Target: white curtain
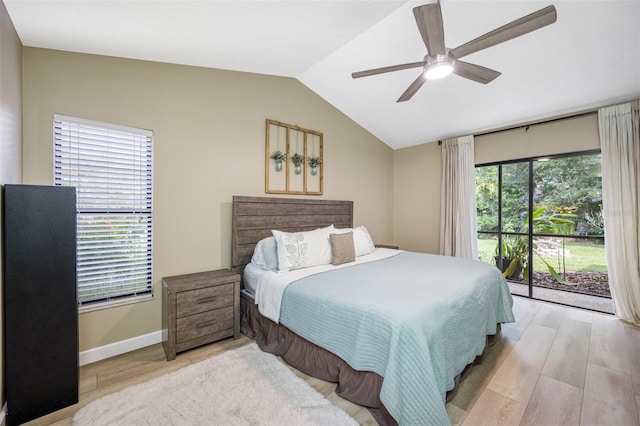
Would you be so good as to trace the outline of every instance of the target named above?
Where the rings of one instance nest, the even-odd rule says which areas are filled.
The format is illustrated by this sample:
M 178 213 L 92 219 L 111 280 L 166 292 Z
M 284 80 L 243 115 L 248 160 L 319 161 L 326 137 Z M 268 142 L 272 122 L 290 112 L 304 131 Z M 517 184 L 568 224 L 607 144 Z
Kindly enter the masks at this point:
M 442 178 L 441 203 L 440 254 L 477 260 L 476 200 L 475 185 L 474 140 L 473 135 L 442 141 Z
M 609 282 L 617 317 L 640 326 L 640 251 L 639 247 L 640 233 L 640 177 L 640 101 L 629 103 L 600 109 L 598 113 L 602 159 L 603 213 L 605 229 L 605 247 L 609 278 Z

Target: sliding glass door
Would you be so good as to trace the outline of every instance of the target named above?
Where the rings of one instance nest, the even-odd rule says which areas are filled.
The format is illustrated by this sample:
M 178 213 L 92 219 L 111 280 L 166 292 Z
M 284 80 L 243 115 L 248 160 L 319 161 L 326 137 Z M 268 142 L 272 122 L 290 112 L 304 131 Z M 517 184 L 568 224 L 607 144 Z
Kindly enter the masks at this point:
M 612 309 L 610 298 L 604 249 L 604 230 L 602 222 L 601 189 L 601 165 L 599 152 L 585 152 L 577 154 L 540 158 L 477 166 L 476 171 L 479 258 L 500 268 L 510 283 L 512 293 L 607 312 Z

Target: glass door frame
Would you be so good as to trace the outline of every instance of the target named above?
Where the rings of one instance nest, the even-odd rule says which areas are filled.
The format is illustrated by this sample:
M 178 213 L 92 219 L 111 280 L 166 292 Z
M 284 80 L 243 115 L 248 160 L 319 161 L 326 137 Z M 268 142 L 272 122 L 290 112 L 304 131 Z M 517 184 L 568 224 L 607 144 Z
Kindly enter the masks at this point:
M 496 266 L 502 271 L 502 259 L 503 235 L 527 236 L 528 253 L 526 261 L 530 267 L 526 269 L 527 276 L 522 278 L 525 279 L 528 289 L 528 298 L 536 299 L 533 294 L 533 249 L 534 227 L 533 220 L 529 220 L 527 232 L 519 232 L 503 231 L 503 172 L 502 167 L 506 165 L 520 163 L 527 163 L 528 167 L 528 199 L 527 214 L 529 218 L 533 216 L 534 206 L 534 162 L 544 160 L 551 160 L 572 157 L 602 154 L 600 149 L 581 151 L 549 155 L 543 155 L 512 160 L 484 163 L 475 165 L 475 168 L 494 166 L 498 167 L 498 231 L 485 231 L 477 230 L 477 234 L 493 235 L 497 237 L 499 264 Z M 557 234 L 534 233 L 536 237 L 557 237 Z M 579 238 L 590 239 L 589 236 L 581 236 Z M 592 237 L 591 238 L 596 239 L 602 237 Z M 558 303 L 563 305 L 572 306 L 562 303 Z

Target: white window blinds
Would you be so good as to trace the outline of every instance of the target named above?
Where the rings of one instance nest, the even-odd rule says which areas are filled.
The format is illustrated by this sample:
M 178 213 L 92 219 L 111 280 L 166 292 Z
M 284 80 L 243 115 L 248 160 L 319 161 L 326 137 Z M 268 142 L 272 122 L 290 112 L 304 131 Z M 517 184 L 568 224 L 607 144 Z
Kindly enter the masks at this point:
M 55 185 L 75 187 L 77 196 L 77 263 L 78 301 L 80 305 L 102 302 L 109 302 L 152 293 L 152 143 L 153 135 L 150 131 L 85 120 L 56 114 L 54 118 L 54 177 Z

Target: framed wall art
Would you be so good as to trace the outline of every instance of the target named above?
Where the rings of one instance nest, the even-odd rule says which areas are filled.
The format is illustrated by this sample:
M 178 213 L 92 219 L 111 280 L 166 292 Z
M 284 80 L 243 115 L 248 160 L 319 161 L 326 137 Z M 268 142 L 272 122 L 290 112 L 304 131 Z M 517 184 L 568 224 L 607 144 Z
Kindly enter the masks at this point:
M 266 119 L 265 154 L 265 193 L 278 194 L 323 195 L 323 133 L 280 122 L 274 120 Z

